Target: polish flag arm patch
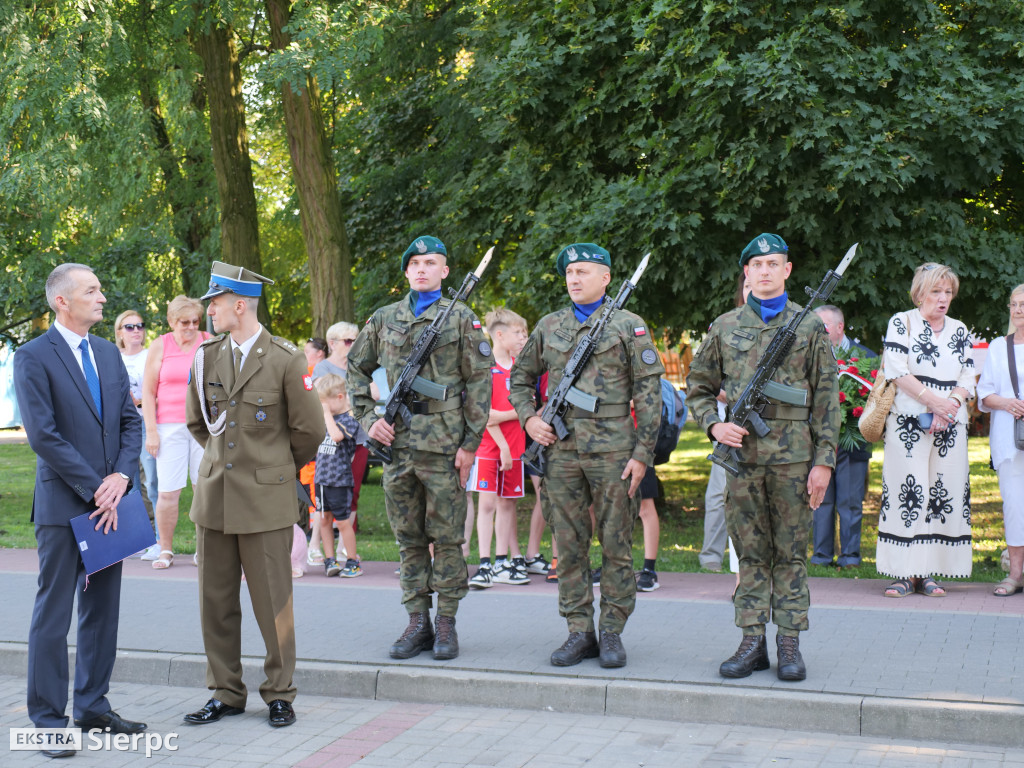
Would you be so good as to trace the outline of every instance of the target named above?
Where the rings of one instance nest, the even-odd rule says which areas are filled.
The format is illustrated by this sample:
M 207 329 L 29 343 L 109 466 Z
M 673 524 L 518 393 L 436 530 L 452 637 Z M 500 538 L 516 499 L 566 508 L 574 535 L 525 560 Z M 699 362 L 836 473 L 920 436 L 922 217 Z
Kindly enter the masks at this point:
M 633 328 L 634 336 L 638 337 L 646 335 L 646 331 L 645 327 L 642 326 Z

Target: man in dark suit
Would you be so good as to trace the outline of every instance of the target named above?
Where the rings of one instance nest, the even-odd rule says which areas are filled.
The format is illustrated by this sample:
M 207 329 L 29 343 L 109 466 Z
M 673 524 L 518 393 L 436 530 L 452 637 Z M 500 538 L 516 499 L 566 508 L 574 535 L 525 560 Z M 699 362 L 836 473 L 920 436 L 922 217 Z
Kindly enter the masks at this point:
M 92 575 L 85 590 L 85 573 L 69 520 L 86 512 L 106 533 L 117 526 L 117 508 L 137 464 L 141 446 L 141 422 L 132 401 L 126 369 L 115 345 L 87 333 L 103 316 L 104 297 L 97 276 L 85 265 L 69 263 L 56 267 L 46 281 L 46 298 L 57 319 L 48 332 L 18 349 L 14 359 L 14 384 L 29 443 L 38 458 L 32 513 L 38 546 L 39 570 L 38 588 L 29 635 L 27 710 L 36 728 L 66 728 L 69 672 L 67 641 L 74 598 L 78 592 L 78 632 L 73 709 L 75 725 L 84 729 L 108 729 L 114 733 L 138 733 L 146 729 L 146 724 L 124 720 L 113 711 L 106 697 L 115 657 L 119 614 L 121 567 L 119 563 Z M 69 750 L 43 750 L 51 758 L 74 755 Z

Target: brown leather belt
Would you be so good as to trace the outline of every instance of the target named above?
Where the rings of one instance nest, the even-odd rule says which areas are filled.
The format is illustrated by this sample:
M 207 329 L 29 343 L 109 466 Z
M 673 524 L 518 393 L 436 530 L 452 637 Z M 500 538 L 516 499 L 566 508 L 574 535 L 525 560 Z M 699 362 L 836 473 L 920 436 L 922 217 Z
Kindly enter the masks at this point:
M 760 413 L 762 418 L 767 419 L 799 421 L 805 421 L 809 419 L 810 413 L 810 408 L 803 406 L 797 406 L 782 404 L 769 403 Z
M 606 418 L 626 416 L 630 414 L 630 407 L 629 403 L 612 403 L 610 404 L 600 404 L 595 412 L 591 412 L 574 406 L 571 414 L 576 418 Z

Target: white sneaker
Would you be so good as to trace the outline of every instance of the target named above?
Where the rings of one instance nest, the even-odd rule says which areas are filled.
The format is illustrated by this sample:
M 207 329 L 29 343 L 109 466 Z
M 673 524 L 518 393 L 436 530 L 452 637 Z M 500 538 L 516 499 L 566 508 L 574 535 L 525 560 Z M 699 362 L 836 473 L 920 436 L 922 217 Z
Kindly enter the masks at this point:
M 307 551 L 307 564 L 311 566 L 318 566 L 324 564 L 324 558 L 323 554 L 319 549 L 309 548 Z
M 550 564 L 543 555 L 538 553 L 535 557 L 525 560 L 526 572 L 530 574 L 547 575 L 550 569 Z
M 492 579 L 496 583 L 515 585 L 521 585 L 528 584 L 530 580 L 526 573 L 525 564 L 522 558 L 515 558 L 517 559 L 503 561 L 500 565 L 495 568 Z
M 477 572 L 469 581 L 469 587 L 476 589 L 483 589 L 493 587 L 493 578 L 492 571 L 489 565 L 483 565 L 478 568 Z
M 146 561 L 154 561 L 158 559 L 160 554 L 160 548 L 159 543 L 154 543 L 140 555 L 140 559 Z

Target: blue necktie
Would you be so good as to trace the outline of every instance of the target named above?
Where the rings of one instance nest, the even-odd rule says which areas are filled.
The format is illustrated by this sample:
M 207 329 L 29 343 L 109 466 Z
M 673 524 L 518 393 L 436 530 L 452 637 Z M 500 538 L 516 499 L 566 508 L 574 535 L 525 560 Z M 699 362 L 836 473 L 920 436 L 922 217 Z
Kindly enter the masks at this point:
M 102 405 L 99 379 L 90 357 L 89 350 L 89 345 L 87 339 L 83 339 L 79 345 L 82 355 L 82 362 L 83 370 L 88 387 L 100 417 L 102 420 Z

